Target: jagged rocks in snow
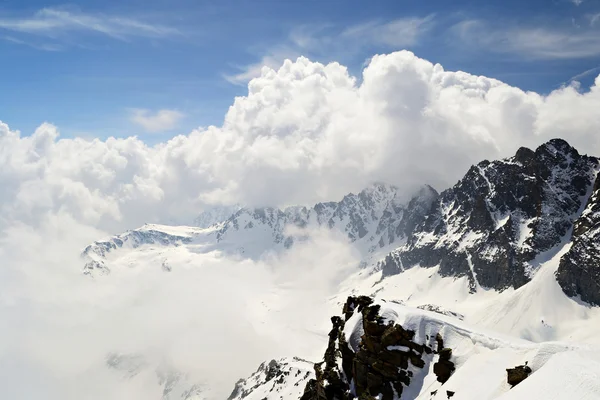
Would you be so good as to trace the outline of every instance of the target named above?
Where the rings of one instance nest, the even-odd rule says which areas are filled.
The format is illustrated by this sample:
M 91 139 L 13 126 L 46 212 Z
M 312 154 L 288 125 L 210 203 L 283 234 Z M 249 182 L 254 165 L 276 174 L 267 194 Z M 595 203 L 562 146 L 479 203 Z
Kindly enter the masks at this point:
M 259 367 L 256 372 L 246 379 L 240 379 L 236 384 L 228 400 L 252 400 L 275 399 L 298 399 L 302 394 L 307 382 L 314 377 L 314 366 L 311 362 L 294 357 L 294 358 L 285 358 L 262 363 Z
M 554 139 L 533 151 L 522 147 L 512 158 L 492 162 L 484 161 L 472 167 L 456 185 L 442 193 L 423 222 L 408 236 L 406 243 L 387 257 L 382 264 L 384 276 L 394 274 L 415 265 L 426 267 L 440 265 L 439 273 L 444 276 L 468 276 L 473 292 L 479 286 L 501 290 L 510 287 L 518 288 L 529 281 L 535 269 L 533 261 L 537 255 L 558 245 L 571 228 L 593 182 L 598 166 L 598 159 L 580 154 L 563 140 Z
M 575 223 L 573 231 L 572 244 L 571 248 L 561 259 L 556 276 L 557 280 L 566 294 L 573 297 L 580 296 L 582 300 L 594 305 L 600 305 L 600 175 L 594 184 L 594 191 L 588 202 L 584 211 Z
M 417 306 L 417 308 L 429 311 L 435 312 L 440 314 L 454 317 L 459 319 L 462 320 L 464 319 L 464 315 L 448 310 L 440 306 L 432 304 L 423 304 L 425 305 L 421 305 Z
M 405 388 L 409 386 L 416 370 L 424 369 L 433 357 L 431 348 L 427 344 L 415 342 L 415 332 L 404 328 L 380 315 L 381 305 L 372 304 L 372 300 L 365 296 L 355 297 L 350 296 L 342 309 L 346 318 L 332 317 L 332 329 L 329 334 L 329 343 L 322 363 L 315 364 L 315 378 L 307 383 L 302 400 L 363 399 L 373 399 L 392 400 L 401 396 Z M 355 326 L 350 329 L 351 335 L 347 337 L 347 324 Z

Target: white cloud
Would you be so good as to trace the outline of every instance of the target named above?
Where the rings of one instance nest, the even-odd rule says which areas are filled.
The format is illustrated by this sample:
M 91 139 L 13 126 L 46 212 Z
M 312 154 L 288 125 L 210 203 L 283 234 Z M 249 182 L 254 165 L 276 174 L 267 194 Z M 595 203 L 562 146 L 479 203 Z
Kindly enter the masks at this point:
M 236 68 L 241 72 L 233 74 L 223 74 L 223 77 L 230 83 L 238 85 L 247 85 L 250 80 L 260 76 L 263 68 L 272 69 L 277 69 L 282 64 L 283 60 L 296 58 L 298 56 L 298 52 L 286 47 L 282 47 L 280 48 L 272 49 L 269 54 L 265 55 L 259 62 Z
M 152 133 L 168 131 L 175 128 L 184 116 L 181 112 L 174 110 L 163 109 L 153 113 L 149 110 L 143 109 L 133 109 L 131 112 L 131 121 L 140 126 L 146 131 Z
M 433 14 L 423 18 L 417 17 L 410 17 L 393 20 L 388 22 L 376 21 L 371 21 L 367 23 L 353 26 L 346 29 L 341 33 L 340 38 L 350 40 L 356 43 L 356 41 L 366 44 L 381 45 L 398 49 L 416 44 L 422 35 L 428 31 L 433 27 L 434 19 Z
M 40 43 L 31 42 L 23 40 L 10 36 L 4 36 L 0 38 L 5 41 L 10 42 L 15 44 L 28 46 L 39 50 L 48 51 L 59 51 L 63 49 L 63 47 L 59 45 L 54 44 Z
M 581 5 L 584 1 L 585 0 L 570 0 L 573 4 L 577 6 Z
M 435 15 L 429 15 L 424 17 L 405 17 L 388 21 L 374 20 L 346 27 L 340 27 L 329 25 L 308 25 L 298 26 L 290 32 L 289 36 L 280 43 L 265 50 L 261 59 L 257 62 L 237 68 L 241 71 L 234 74 L 224 74 L 225 79 L 231 83 L 238 84 L 246 84 L 250 79 L 259 77 L 264 66 L 274 69 L 283 63 L 284 59 L 294 59 L 300 56 L 312 57 L 317 56 L 322 59 L 338 60 L 357 54 L 362 50 L 367 49 L 397 50 L 404 49 L 417 44 L 424 35 L 433 28 L 435 21 Z
M 56 8 L 42 8 L 30 17 L 6 17 L 0 18 L 0 29 L 18 34 L 34 35 L 54 39 L 62 38 L 69 34 L 93 33 L 119 40 L 127 40 L 134 37 L 157 38 L 180 35 L 179 29 L 155 23 L 145 22 L 138 19 L 115 15 L 93 14 L 85 13 L 76 9 Z M 36 47 L 46 50 L 49 44 L 35 44 Z M 31 45 L 21 38 L 14 38 L 13 43 L 19 41 L 25 44 Z
M 294 62 L 288 60 L 277 70 L 264 67 L 260 77 L 249 82 L 249 95 L 236 98 L 226 115 L 222 126 L 202 128 L 151 147 L 138 138 L 98 140 L 58 139 L 57 127 L 45 123 L 32 136 L 23 136 L 0 124 L 0 217 L 33 223 L 48 212 L 65 211 L 87 224 L 114 232 L 151 222 L 189 222 L 208 204 L 286 205 L 339 199 L 348 192 L 359 190 L 372 181 L 385 181 L 408 189 L 426 182 L 443 189 L 459 179 L 471 164 L 486 158 L 508 156 L 521 145 L 536 146 L 552 137 L 563 137 L 584 151 L 599 154 L 600 104 L 599 80 L 587 93 L 580 93 L 573 87 L 562 88 L 544 96 L 512 87 L 494 79 L 449 71 L 405 51 L 373 57 L 364 71 L 361 83 L 337 62 L 325 65 L 301 58 Z
M 80 248 L 102 234 L 62 213 L 42 218 L 36 229 L 19 223 L 6 227 L 0 235 L 0 279 L 0 319 L 11 328 L 0 331 L 0 391 L 5 398 L 42 398 L 50 400 L 107 399 L 123 400 L 160 399 L 163 394 L 156 377 L 140 381 L 137 377 L 128 385 L 106 367 L 105 356 L 111 352 L 142 354 L 152 366 L 162 362 L 190 375 L 191 383 L 211 383 L 213 399 L 227 398 L 239 378 L 249 375 L 264 360 L 294 355 L 315 359 L 320 355 L 322 340 L 329 328 L 328 319 L 333 310 L 323 305 L 322 300 L 333 294 L 339 278 L 350 272 L 357 262 L 349 245 L 325 232 L 315 232 L 313 241 L 300 244 L 289 253 L 256 261 L 232 259 L 216 254 L 200 254 L 184 251 L 170 252 L 169 261 L 173 269 L 169 274 L 160 269 L 161 260 L 145 258 L 132 267 L 130 262 L 124 262 L 105 279 L 92 280 L 81 275 Z
M 570 78 L 565 84 L 571 82 L 577 82 L 581 79 L 594 74 L 599 71 L 600 71 L 600 66 L 592 68 L 591 68 L 580 73 Z
M 541 27 L 500 27 L 481 20 L 466 20 L 454 26 L 454 30 L 465 43 L 472 46 L 477 46 L 492 51 L 507 53 L 513 53 L 528 59 L 550 60 L 555 59 L 571 59 L 588 58 L 600 56 L 600 33 L 593 29 L 582 30 L 578 29 L 572 30 L 564 30 Z

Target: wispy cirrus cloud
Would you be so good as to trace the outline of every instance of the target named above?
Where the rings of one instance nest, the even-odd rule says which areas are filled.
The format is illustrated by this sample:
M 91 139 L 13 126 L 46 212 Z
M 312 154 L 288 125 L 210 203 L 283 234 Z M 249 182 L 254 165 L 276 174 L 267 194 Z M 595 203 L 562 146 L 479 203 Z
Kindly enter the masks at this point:
M 595 29 L 567 29 L 543 27 L 528 27 L 514 26 L 506 28 L 481 20 L 465 20 L 453 26 L 452 30 L 464 42 L 470 45 L 496 52 L 516 54 L 527 59 L 547 60 L 556 59 L 579 59 L 596 57 L 600 56 L 600 32 Z
M 341 33 L 340 38 L 345 39 L 358 41 L 366 45 L 372 44 L 393 47 L 411 46 L 417 43 L 424 33 L 428 31 L 433 27 L 434 15 L 430 15 L 425 17 L 414 17 L 402 18 L 386 22 L 378 21 L 372 21 L 362 24 L 353 26 L 348 28 Z
M 586 77 L 596 73 L 598 71 L 600 71 L 600 65 L 596 67 L 588 69 L 574 76 L 569 79 L 569 82 L 578 81 L 578 80 Z
M 184 117 L 184 114 L 176 110 L 162 109 L 155 112 L 145 109 L 134 109 L 130 111 L 130 120 L 137 125 L 143 128 L 146 132 L 155 133 L 167 131 L 176 128 L 181 119 Z
M 435 26 L 435 15 L 428 15 L 423 17 L 407 17 L 390 20 L 373 20 L 345 27 L 321 24 L 299 26 L 292 30 L 282 42 L 266 48 L 258 62 L 236 67 L 240 71 L 233 74 L 224 74 L 224 78 L 232 84 L 245 84 L 251 79 L 260 75 L 263 65 L 272 68 L 280 65 L 284 59 L 292 59 L 302 56 L 318 58 L 325 56 L 332 59 L 341 60 L 368 48 L 386 51 L 404 49 L 416 45 L 423 36 Z
M 126 41 L 135 38 L 162 38 L 172 36 L 181 35 L 180 31 L 176 28 L 164 25 L 143 21 L 139 19 L 124 16 L 86 13 L 77 9 L 53 8 L 44 8 L 29 16 L 16 16 L 0 18 L 0 31 L 9 32 L 14 35 L 42 37 L 49 40 L 59 41 L 75 34 L 94 34 L 118 40 Z M 12 42 L 30 45 L 32 42 L 19 37 L 10 36 Z M 35 44 L 31 46 L 45 50 L 57 47 L 49 44 L 39 45 Z
M 59 45 L 54 44 L 38 43 L 22 40 L 11 36 L 2 36 L 0 39 L 4 41 L 19 45 L 23 45 L 34 48 L 39 50 L 48 51 L 59 51 L 63 49 L 63 47 Z

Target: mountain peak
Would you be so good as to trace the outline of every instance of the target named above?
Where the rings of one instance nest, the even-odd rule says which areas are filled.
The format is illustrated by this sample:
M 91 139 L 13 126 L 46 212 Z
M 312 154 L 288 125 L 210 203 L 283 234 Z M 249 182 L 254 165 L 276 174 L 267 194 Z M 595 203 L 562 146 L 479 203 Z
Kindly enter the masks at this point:
M 532 150 L 526 147 L 520 147 L 517 151 L 514 157 L 514 159 L 522 164 L 524 164 L 535 158 L 535 151 Z
M 566 141 L 563 139 L 555 138 L 541 145 L 536 149 L 535 154 L 539 156 L 541 155 L 548 154 L 556 158 L 559 154 L 565 156 L 569 155 L 578 156 L 579 152 Z
M 439 192 L 431 186 L 427 184 L 423 185 L 422 185 L 412 198 L 413 199 L 425 199 L 436 198 L 439 196 Z

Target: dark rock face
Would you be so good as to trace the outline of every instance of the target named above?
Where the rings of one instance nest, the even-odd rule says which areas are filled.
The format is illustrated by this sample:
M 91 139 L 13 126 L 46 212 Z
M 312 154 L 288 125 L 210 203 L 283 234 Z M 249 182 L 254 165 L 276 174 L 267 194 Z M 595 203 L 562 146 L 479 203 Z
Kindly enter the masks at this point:
M 514 387 L 516 385 L 520 383 L 527 378 L 532 371 L 531 368 L 526 365 L 522 365 L 511 369 L 507 369 L 507 381 L 510 385 Z
M 426 366 L 426 358 L 434 352 L 427 345 L 414 342 L 415 332 L 393 323 L 386 324 L 379 314 L 380 305 L 373 305 L 370 298 L 362 296 L 360 297 L 349 297 L 343 309 L 346 318 L 332 317 L 332 329 L 329 334 L 329 343 L 322 363 L 315 364 L 316 378 L 307 383 L 301 400 L 340 400 L 357 398 L 364 399 L 373 399 L 379 396 L 383 400 L 392 400 L 401 396 L 404 388 L 410 385 L 414 368 L 421 369 Z M 344 326 L 355 313 L 360 313 L 363 333 L 358 343 L 350 344 L 344 334 Z M 444 350 L 439 359 L 453 365 L 450 361 L 451 352 Z
M 572 240 L 573 244 L 569 251 L 562 257 L 556 275 L 556 279 L 566 294 L 573 297 L 578 296 L 583 300 L 593 305 L 600 305 L 600 175 L 594 184 L 594 191 L 588 202 L 584 211 L 574 225 Z
M 433 371 L 437 377 L 437 381 L 443 384 L 448 380 L 455 369 L 454 363 L 450 361 L 452 354 L 452 350 L 449 348 L 445 348 L 443 342 L 442 336 L 438 333 L 436 337 L 437 347 L 437 351 L 439 355 L 439 360 L 434 364 Z
M 472 167 L 455 186 L 441 193 L 438 200 L 433 203 L 429 212 L 408 236 L 406 244 L 387 256 L 380 266 L 385 277 L 394 274 L 418 264 L 424 267 L 440 266 L 439 273 L 443 276 L 468 277 L 473 292 L 479 286 L 501 290 L 511 287 L 518 288 L 530 280 L 531 272 L 529 263 L 539 254 L 556 246 L 572 227 L 578 212 L 587 200 L 586 196 L 595 177 L 598 159 L 581 155 L 563 140 L 555 139 L 534 150 L 522 148 L 511 158 L 494 162 L 484 161 Z

